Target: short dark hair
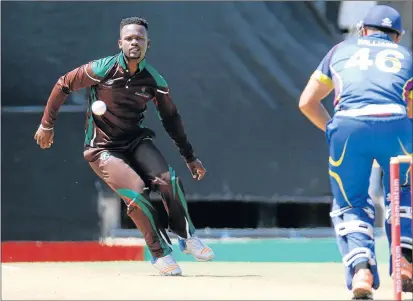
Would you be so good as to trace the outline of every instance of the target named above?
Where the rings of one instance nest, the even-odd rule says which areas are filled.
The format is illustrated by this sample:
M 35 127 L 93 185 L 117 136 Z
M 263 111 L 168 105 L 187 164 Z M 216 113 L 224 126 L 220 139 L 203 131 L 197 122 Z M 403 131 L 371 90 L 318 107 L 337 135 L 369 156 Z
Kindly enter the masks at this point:
M 364 26 L 368 29 L 374 30 L 376 31 L 380 31 L 386 34 L 396 34 L 398 36 L 401 34 L 397 31 L 393 29 L 379 26 Z
M 127 25 L 133 24 L 145 26 L 146 30 L 148 30 L 148 23 L 145 19 L 138 17 L 130 17 L 128 18 L 122 19 L 120 25 L 120 29 L 121 31 L 123 27 Z

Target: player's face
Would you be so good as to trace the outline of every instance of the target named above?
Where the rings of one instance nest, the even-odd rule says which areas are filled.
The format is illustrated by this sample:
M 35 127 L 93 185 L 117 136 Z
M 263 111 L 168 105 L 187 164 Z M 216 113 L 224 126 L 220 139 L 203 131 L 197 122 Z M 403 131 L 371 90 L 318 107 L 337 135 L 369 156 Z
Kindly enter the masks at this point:
M 131 24 L 123 27 L 120 33 L 120 40 L 118 41 L 119 47 L 123 52 L 128 59 L 134 59 L 139 61 L 144 58 L 148 47 L 149 40 L 147 34 L 146 28 L 144 26 L 135 24 Z

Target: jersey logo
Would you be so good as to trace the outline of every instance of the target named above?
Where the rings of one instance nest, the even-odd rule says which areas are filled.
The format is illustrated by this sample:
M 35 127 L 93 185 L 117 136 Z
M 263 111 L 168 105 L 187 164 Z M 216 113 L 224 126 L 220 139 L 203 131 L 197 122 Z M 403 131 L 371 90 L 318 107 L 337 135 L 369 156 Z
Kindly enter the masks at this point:
M 149 94 L 146 87 L 141 88 L 141 91 L 137 92 L 135 92 L 135 95 L 142 97 L 146 99 L 149 99 L 153 97 L 150 93 Z
M 112 158 L 111 154 L 107 151 L 105 151 L 101 153 L 99 159 L 103 165 L 108 163 L 108 161 Z

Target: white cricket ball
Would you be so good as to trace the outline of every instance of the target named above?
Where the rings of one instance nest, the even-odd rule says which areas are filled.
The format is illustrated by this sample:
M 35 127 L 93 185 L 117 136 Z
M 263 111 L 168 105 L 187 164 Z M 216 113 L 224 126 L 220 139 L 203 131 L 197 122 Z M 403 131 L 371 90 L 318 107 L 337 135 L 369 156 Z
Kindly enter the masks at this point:
M 98 101 L 93 102 L 92 107 L 92 111 L 95 115 L 99 115 L 99 116 L 104 114 L 105 113 L 107 108 L 106 104 L 102 101 L 100 100 L 96 100 Z

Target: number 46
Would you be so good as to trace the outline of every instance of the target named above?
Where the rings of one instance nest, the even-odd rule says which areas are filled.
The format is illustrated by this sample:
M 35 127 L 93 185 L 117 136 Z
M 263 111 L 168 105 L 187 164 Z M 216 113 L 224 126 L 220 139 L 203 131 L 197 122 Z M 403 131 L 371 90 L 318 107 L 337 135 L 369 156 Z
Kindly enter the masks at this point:
M 369 67 L 375 64 L 378 69 L 385 72 L 398 73 L 401 69 L 401 64 L 400 59 L 404 58 L 403 54 L 396 50 L 390 49 L 383 50 L 377 53 L 375 61 L 369 58 L 370 52 L 370 48 L 361 48 L 353 55 L 349 59 L 344 66 L 345 68 L 358 67 L 362 70 L 368 70 Z

